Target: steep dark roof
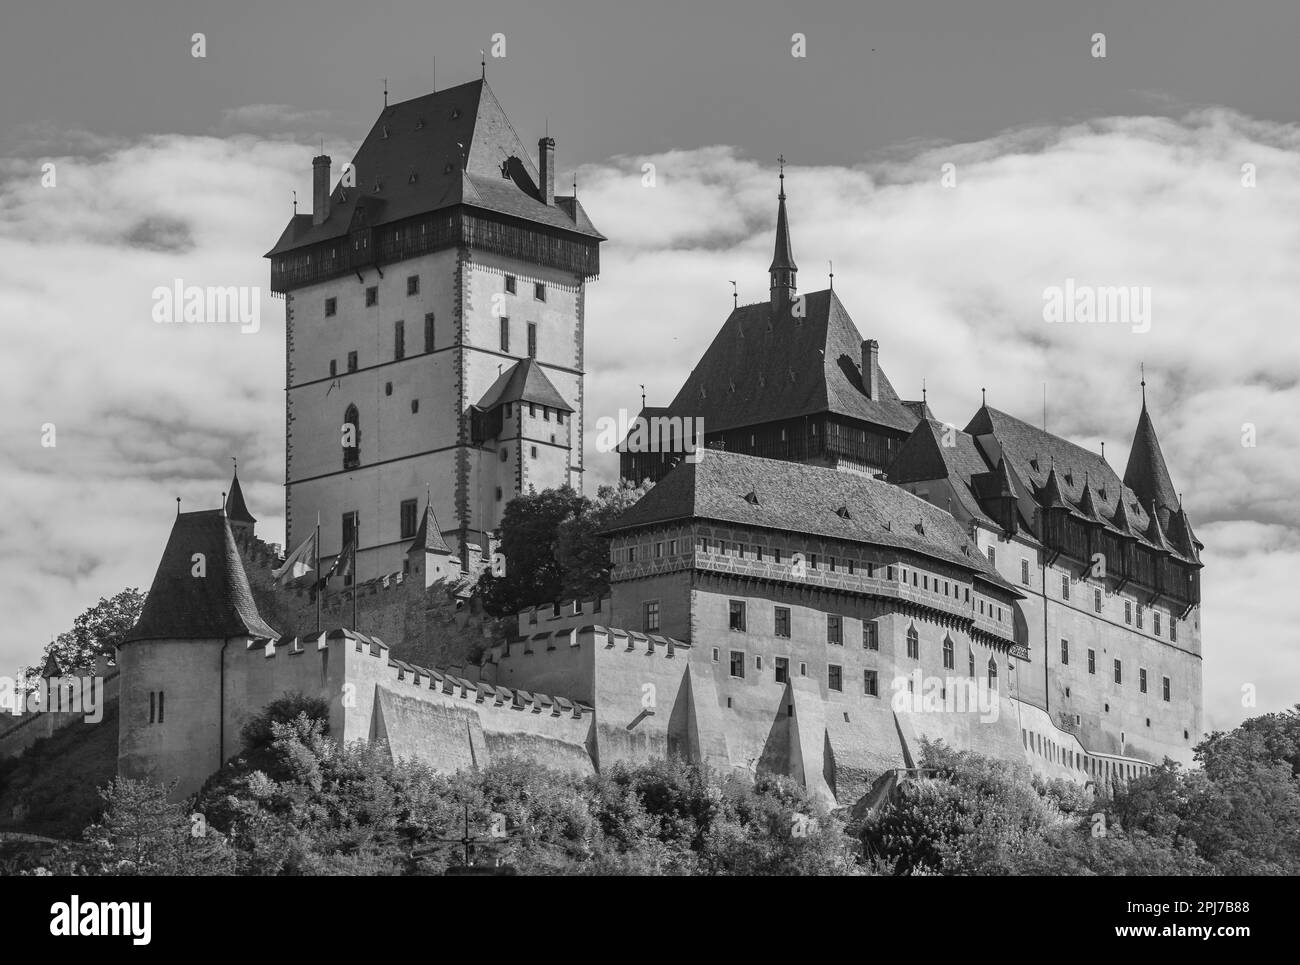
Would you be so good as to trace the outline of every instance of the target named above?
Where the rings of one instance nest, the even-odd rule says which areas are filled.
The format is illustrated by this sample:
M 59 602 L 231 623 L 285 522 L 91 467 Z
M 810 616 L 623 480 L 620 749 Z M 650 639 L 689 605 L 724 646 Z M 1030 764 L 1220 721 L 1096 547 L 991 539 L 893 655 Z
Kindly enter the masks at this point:
M 975 548 L 962 526 L 947 512 L 887 482 L 857 474 L 717 450 L 704 450 L 698 463 L 681 463 L 615 521 L 609 532 L 683 519 L 703 519 L 896 548 L 965 568 L 982 579 L 1016 593 Z
M 1028 482 L 1039 505 L 1059 504 L 1081 519 L 1088 518 L 1080 509 L 1085 481 L 1092 485 L 1096 515 L 1112 530 L 1125 532 L 1125 526 L 1115 523 L 1121 497 L 1125 505 L 1121 519 L 1127 526 L 1127 531 L 1141 542 L 1158 549 L 1169 549 L 1168 542 L 1154 544 L 1146 535 L 1150 530 L 1148 503 L 1121 480 L 1106 460 L 1098 454 L 990 407 L 983 406 L 965 429 L 978 441 L 991 435 L 990 446 L 995 446 L 1017 477 Z
M 1167 525 L 1170 517 L 1177 509 L 1179 502 L 1167 468 L 1153 424 L 1144 400 L 1124 476 L 1124 482 L 1138 497 L 1143 506 L 1149 506 L 1154 500 L 1163 524 Z
M 988 467 L 973 438 L 968 434 L 934 420 L 927 420 L 919 423 L 900 448 L 887 473 L 888 481 L 898 485 L 944 479 L 948 479 L 965 513 L 991 525 L 995 525 L 993 520 L 984 512 L 978 501 L 974 480 L 987 473 Z M 948 439 L 953 445 L 943 445 Z
M 237 472 L 233 475 L 225 506 L 228 518 L 236 522 L 255 524 L 257 520 L 251 514 L 246 505 L 239 480 L 238 481 Z
M 798 319 L 783 313 L 774 318 L 770 301 L 735 308 L 668 408 L 673 417 L 703 416 L 705 429 L 710 432 L 829 412 L 907 433 L 918 424 L 919 416 L 904 405 L 882 371 L 879 375 L 879 399 L 867 398 L 861 373 L 862 337 L 837 295 L 830 289 L 804 294 L 805 317 Z
M 50 653 L 47 657 L 40 675 L 44 679 L 62 676 L 63 672 L 58 662 L 53 653 Z
M 440 528 L 431 504 L 427 504 L 408 553 L 420 550 L 437 553 L 452 555 L 452 551 L 442 536 Z
M 547 406 L 569 412 L 575 411 L 563 398 L 534 358 L 526 358 L 520 360 L 504 371 L 486 392 L 478 404 L 480 408 L 487 410 L 504 403 L 521 401 Z
M 550 206 L 539 200 L 537 169 L 486 81 L 480 79 L 385 107 L 354 157 L 355 187 L 343 188 L 340 180 L 333 188 L 329 218 L 314 226 L 310 214 L 293 217 L 268 257 L 305 245 L 345 236 L 363 206 L 365 223 L 372 226 L 392 222 L 462 204 L 603 240 L 575 199 L 569 198 Z
M 137 624 L 126 634 L 122 645 L 138 640 L 231 638 L 245 636 L 261 639 L 276 639 L 281 635 L 265 623 L 257 610 L 228 520 L 220 510 L 178 514 Z M 204 555 L 205 576 L 192 576 L 195 553 Z

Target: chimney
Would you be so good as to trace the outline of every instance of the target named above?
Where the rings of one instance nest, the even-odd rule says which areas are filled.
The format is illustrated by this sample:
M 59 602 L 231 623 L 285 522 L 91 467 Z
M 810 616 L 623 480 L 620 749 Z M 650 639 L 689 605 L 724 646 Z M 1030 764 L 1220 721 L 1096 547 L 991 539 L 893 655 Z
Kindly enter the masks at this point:
M 862 342 L 862 376 L 865 390 L 869 398 L 879 400 L 879 381 L 878 342 L 874 339 L 867 339 Z
M 555 203 L 555 139 L 548 136 L 539 139 L 539 189 L 543 203 L 551 206 Z
M 312 219 L 313 225 L 320 225 L 328 219 L 330 211 L 331 177 L 331 158 L 325 154 L 313 158 L 313 210 Z

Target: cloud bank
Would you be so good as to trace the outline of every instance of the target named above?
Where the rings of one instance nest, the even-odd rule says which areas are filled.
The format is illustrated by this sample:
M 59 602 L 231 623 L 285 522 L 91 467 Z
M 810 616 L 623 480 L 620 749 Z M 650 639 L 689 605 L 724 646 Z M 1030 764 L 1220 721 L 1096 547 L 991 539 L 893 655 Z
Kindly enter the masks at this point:
M 1174 478 L 1206 548 L 1203 615 L 1207 727 L 1300 701 L 1296 633 L 1284 607 L 1288 578 L 1300 574 L 1300 479 L 1297 371 L 1300 339 L 1288 313 L 1300 296 L 1295 210 L 1300 209 L 1300 131 L 1216 109 L 1175 118 L 1127 117 L 1010 131 L 977 143 L 905 145 L 843 167 L 787 167 L 786 187 L 801 290 L 823 289 L 833 259 L 836 289 L 865 336 L 880 340 L 882 365 L 904 398 L 919 398 L 923 379 L 937 417 L 964 426 L 986 387 L 990 403 L 1030 420 L 1041 420 L 1045 385 L 1049 429 L 1106 454 L 1121 474 L 1139 409 L 1138 364 L 1146 363 L 1149 404 Z M 0 161 L 0 311 L 8 349 L 0 357 L 7 512 L 0 520 L 0 583 L 10 623 L 0 643 L 0 669 L 35 660 L 42 644 L 100 596 L 151 581 L 179 495 L 186 509 L 218 506 L 234 454 L 263 538 L 279 542 L 283 533 L 283 309 L 269 294 L 265 253 L 285 226 L 292 191 L 310 197 L 310 159 L 320 144 L 266 139 L 257 130 L 296 112 L 282 105 L 253 105 L 225 117 L 226 136 L 150 138 L 132 143 L 90 135 L 33 137 L 29 156 Z M 639 405 L 641 383 L 652 404 L 668 402 L 729 313 L 733 278 L 744 302 L 765 299 L 775 211 L 776 173 L 726 146 L 710 146 L 588 165 L 579 171 L 579 197 L 609 241 L 588 300 L 588 487 L 616 477 L 616 458 L 595 451 L 595 420 Z M 255 336 L 232 326 L 158 326 L 150 319 L 151 291 L 178 278 L 197 286 L 260 286 L 263 325 Z M 1049 325 L 1043 320 L 1044 290 L 1067 283 L 1150 288 L 1153 317 L 1145 335 L 1123 325 Z M 41 446 L 42 426 L 56 426 L 57 447 Z M 55 164 L 56 186 L 41 187 L 44 163 Z M 1257 707 L 1242 706 L 1246 686 L 1257 688 Z M 1241 445 L 1248 424 L 1257 444 Z

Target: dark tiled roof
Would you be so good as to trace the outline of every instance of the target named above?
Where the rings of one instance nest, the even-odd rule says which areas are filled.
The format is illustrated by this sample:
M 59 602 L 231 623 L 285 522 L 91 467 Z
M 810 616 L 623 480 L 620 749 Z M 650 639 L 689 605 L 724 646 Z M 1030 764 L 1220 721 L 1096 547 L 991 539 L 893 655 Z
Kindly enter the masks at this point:
M 551 206 L 539 200 L 538 175 L 529 152 L 512 127 L 486 80 L 476 80 L 385 107 L 353 159 L 356 185 L 351 188 L 336 184 L 332 193 L 330 215 L 323 223 L 313 226 L 311 214 L 294 216 L 268 257 L 305 245 L 344 236 L 352 226 L 359 207 L 364 207 L 364 222 L 372 227 L 463 204 L 603 240 L 574 199 Z
M 1085 482 L 1093 486 L 1094 508 L 1098 516 L 1111 530 L 1126 531 L 1124 525 L 1117 524 L 1118 505 L 1122 496 L 1126 507 L 1119 518 L 1135 538 L 1155 548 L 1168 549 L 1168 543 L 1153 543 L 1144 535 L 1150 531 L 1148 503 L 1123 482 L 1102 456 L 991 407 L 983 406 L 965 429 L 978 440 L 989 435 L 993 437 L 989 444 L 999 450 L 1016 477 L 1028 482 L 1038 504 L 1048 506 L 1059 504 L 1081 518 L 1088 518 L 1078 508 L 1082 500 Z
M 988 467 L 972 436 L 937 421 L 927 420 L 919 423 L 902 446 L 888 470 L 887 477 L 891 483 L 900 485 L 948 478 L 965 513 L 991 525 L 996 525 L 980 506 L 974 486 L 977 478 L 987 474 Z M 953 445 L 944 445 L 944 441 L 951 441 Z
M 1179 501 L 1169 474 L 1154 427 L 1144 401 L 1139 419 L 1124 476 L 1124 482 L 1138 497 L 1143 506 L 1149 506 L 1154 500 L 1163 525 L 1167 525 L 1172 514 L 1178 509 Z
M 220 510 L 178 514 L 137 624 L 125 636 L 123 644 L 139 640 L 168 639 L 207 639 L 245 636 L 261 639 L 276 639 L 281 635 L 264 622 L 258 611 L 227 519 Z M 193 576 L 195 553 L 204 555 L 204 576 Z
M 806 315 L 800 320 L 783 313 L 773 318 L 770 301 L 735 308 L 668 408 L 673 417 L 703 417 L 705 430 L 712 432 L 828 412 L 907 433 L 918 423 L 918 415 L 903 404 L 882 371 L 879 375 L 879 399 L 868 398 L 862 382 L 862 337 L 837 295 L 829 289 L 803 295 Z
M 251 514 L 247 508 L 240 484 L 236 473 L 232 478 L 230 489 L 226 499 L 226 511 L 228 518 L 234 521 L 255 524 L 257 520 Z
M 527 402 L 547 406 L 569 412 L 575 411 L 563 398 L 535 359 L 526 358 L 517 362 L 501 374 L 480 400 L 479 407 L 486 410 L 508 402 Z
M 423 551 L 452 555 L 452 551 L 443 537 L 437 520 L 431 504 L 427 504 L 411 546 L 407 552 Z
M 986 580 L 1013 591 L 974 547 L 962 526 L 948 513 L 890 483 L 857 474 L 729 452 L 706 449 L 698 463 L 682 463 L 616 520 L 610 532 L 675 520 L 702 519 L 889 547 L 908 551 L 959 566 Z M 745 498 L 753 492 L 756 502 Z

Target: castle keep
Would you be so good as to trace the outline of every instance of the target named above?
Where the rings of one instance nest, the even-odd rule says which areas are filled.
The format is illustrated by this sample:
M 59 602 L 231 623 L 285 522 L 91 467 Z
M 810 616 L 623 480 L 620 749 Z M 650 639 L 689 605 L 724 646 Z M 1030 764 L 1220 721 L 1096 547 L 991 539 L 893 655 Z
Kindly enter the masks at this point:
M 286 542 L 295 547 L 321 522 L 325 559 L 355 544 L 359 579 L 401 569 L 405 550 L 416 530 L 419 501 L 431 489 L 436 516 L 452 525 L 443 533 L 466 563 L 482 551 L 510 498 L 528 490 L 582 484 L 584 285 L 599 273 L 599 235 L 575 196 L 556 195 L 555 139 L 541 138 L 535 164 L 484 79 L 386 107 L 334 187 L 329 156 L 313 160 L 313 212 L 294 216 L 270 253 L 272 290 L 284 296 L 286 309 Z
M 828 801 L 853 804 L 884 769 L 912 765 L 925 738 L 1028 764 L 1040 775 L 1096 783 L 1128 779 L 1169 757 L 1187 763 L 1201 730 L 1200 545 L 1177 496 L 1144 398 L 1124 476 L 1100 456 L 984 404 L 962 429 L 936 420 L 924 402 L 901 400 L 882 370 L 878 341 L 864 338 L 833 290 L 799 294 L 783 174 L 768 301 L 735 308 L 672 402 L 643 416 L 703 420 L 706 447 L 691 461 L 674 452 L 623 452 L 622 476 L 656 485 L 610 527 L 611 591 L 600 600 L 538 601 L 503 630 L 475 620 L 474 580 L 510 497 L 581 480 L 584 284 L 596 274 L 601 239 L 575 198 L 555 197 L 553 142 L 543 138 L 534 164 L 483 80 L 385 108 L 345 176 L 331 189 L 330 159 L 317 157 L 314 213 L 295 217 L 271 253 L 273 288 L 285 295 L 287 324 L 286 491 L 289 548 L 321 527 L 326 562 L 351 542 L 359 549 L 353 581 L 315 601 L 301 583 L 285 588 L 268 575 L 281 562 L 259 540 L 236 478 L 223 510 L 178 515 L 140 620 L 120 648 L 120 772 L 175 781 L 189 794 L 239 748 L 239 729 L 278 695 L 295 691 L 327 699 L 333 737 L 387 741 L 392 753 L 455 770 L 516 753 L 564 770 L 597 771 L 615 762 L 677 755 L 727 772 L 788 774 Z

